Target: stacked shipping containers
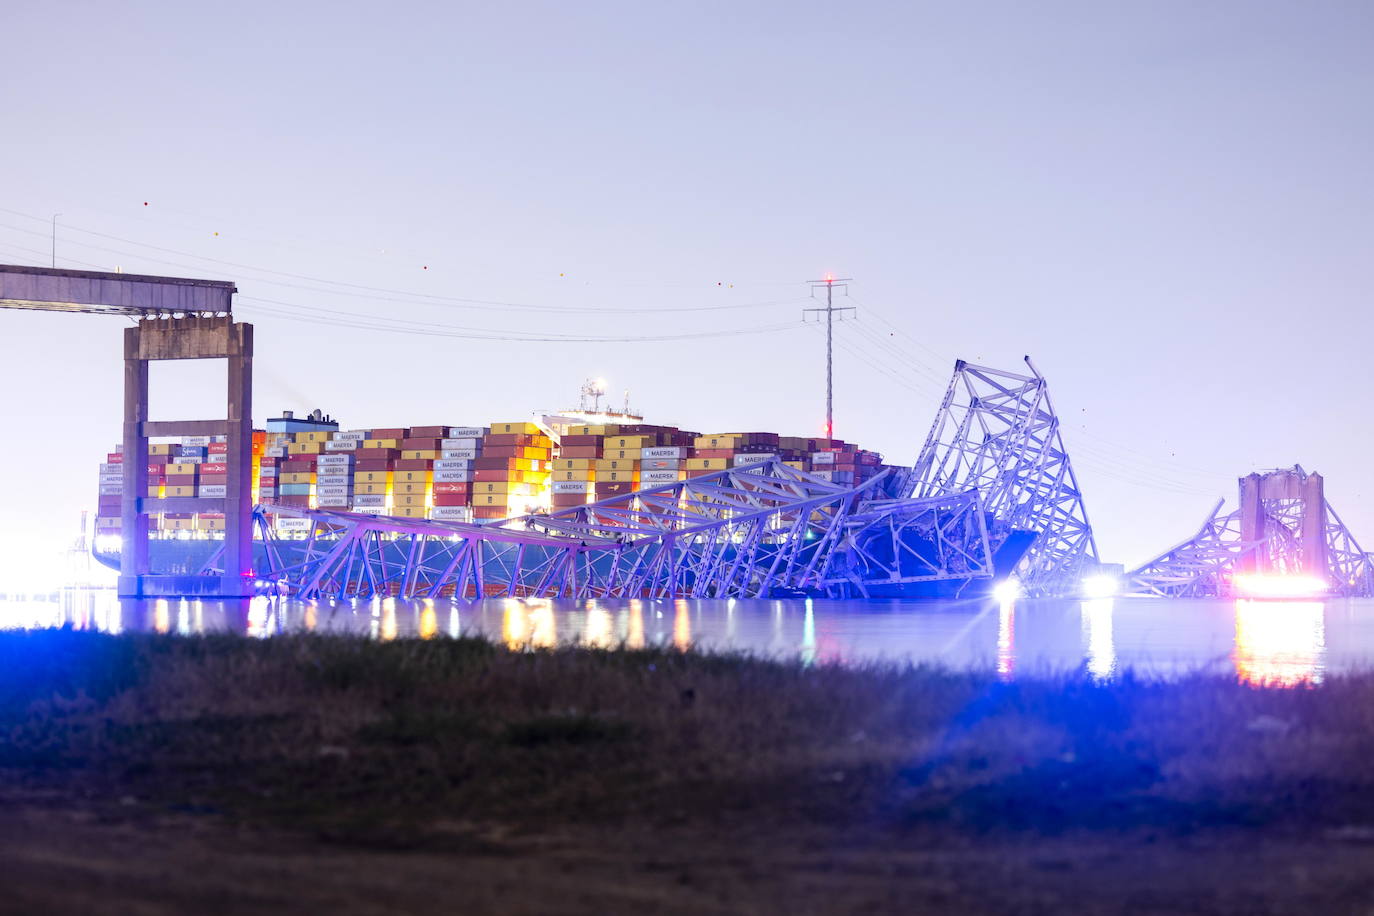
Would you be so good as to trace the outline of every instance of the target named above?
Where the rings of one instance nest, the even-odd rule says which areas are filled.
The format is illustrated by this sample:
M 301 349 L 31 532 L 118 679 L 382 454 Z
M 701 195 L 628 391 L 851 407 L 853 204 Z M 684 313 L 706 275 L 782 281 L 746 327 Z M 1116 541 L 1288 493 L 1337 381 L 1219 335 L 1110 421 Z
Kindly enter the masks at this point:
M 843 485 L 862 483 L 883 469 L 881 456 L 836 439 L 785 437 L 766 432 L 698 434 L 671 427 L 644 425 L 579 425 L 570 427 L 557 448 L 538 425 L 528 422 L 497 422 L 488 427 L 431 426 L 344 431 L 321 429 L 294 432 L 253 433 L 253 500 L 257 502 L 465 522 L 505 518 L 547 508 L 562 509 L 773 459 Z M 187 437 L 175 443 L 150 443 L 148 496 L 224 497 L 227 489 L 226 444 L 221 437 Z M 118 447 L 100 465 L 96 533 L 119 533 L 124 456 Z M 219 531 L 225 526 L 222 512 L 157 516 L 153 527 L 171 531 Z

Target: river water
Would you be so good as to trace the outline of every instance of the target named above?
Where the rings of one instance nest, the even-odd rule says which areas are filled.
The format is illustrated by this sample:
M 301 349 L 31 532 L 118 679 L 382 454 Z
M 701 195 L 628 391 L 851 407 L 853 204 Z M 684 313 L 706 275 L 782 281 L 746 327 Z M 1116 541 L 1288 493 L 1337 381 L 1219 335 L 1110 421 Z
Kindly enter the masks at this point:
M 110 590 L 67 590 L 44 599 L 0 598 L 0 629 L 70 625 L 113 632 L 135 630 L 187 633 L 230 631 L 256 636 L 305 631 L 361 634 L 380 639 L 480 634 L 513 646 L 667 646 L 742 650 L 773 657 L 851 664 L 887 660 L 995 670 L 1003 675 L 1083 668 L 1099 677 L 1114 677 L 1126 669 L 1166 676 L 1197 670 L 1234 674 L 1247 681 L 1293 684 L 1320 681 L 1324 675 L 1374 667 L 1374 600 L 1293 601 L 1109 599 L 1091 600 L 946 601 L 716 600 L 604 600 L 490 599 L 475 603 L 445 600 L 303 601 L 264 598 L 240 601 L 119 600 Z

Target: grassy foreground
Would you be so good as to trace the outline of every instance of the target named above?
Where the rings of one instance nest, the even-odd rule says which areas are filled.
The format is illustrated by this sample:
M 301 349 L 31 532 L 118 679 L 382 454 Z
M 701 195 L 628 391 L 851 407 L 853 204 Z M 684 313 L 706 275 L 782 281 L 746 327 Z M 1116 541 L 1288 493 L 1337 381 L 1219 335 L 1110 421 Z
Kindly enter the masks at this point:
M 825 851 L 829 860 L 892 864 L 895 850 L 967 850 L 972 874 L 981 850 L 996 850 L 1002 867 L 1020 860 L 1036 880 L 1111 846 L 1122 854 L 1101 867 L 1129 871 L 1137 848 L 1177 851 L 1210 836 L 1212 854 L 1181 854 L 1178 869 L 1250 843 L 1240 859 L 1255 864 L 1260 842 L 1302 842 L 1314 861 L 1347 863 L 1337 875 L 1293 898 L 1293 910 L 1374 896 L 1374 727 L 1374 676 L 1333 677 L 1315 688 L 1261 689 L 1210 676 L 1156 683 L 1128 677 L 1105 685 L 1077 675 L 1003 683 L 995 675 L 885 666 L 850 669 L 661 650 L 513 652 L 473 639 L 383 642 L 304 635 L 265 640 L 40 631 L 0 634 L 0 792 L 8 810 L 85 811 L 81 824 L 135 823 L 144 839 L 161 824 L 208 824 L 224 835 L 249 831 L 322 853 L 438 856 L 446 862 L 526 857 L 530 872 L 550 845 L 604 843 L 620 863 L 644 857 L 638 880 L 682 883 L 675 863 L 661 876 L 652 865 L 710 847 L 728 870 L 759 853 L 759 889 L 789 882 L 777 850 Z M 936 897 L 957 912 L 1073 912 L 1025 903 L 1012 886 L 978 888 L 956 862 L 936 880 Z M 1139 909 L 1109 884 L 1099 889 L 1126 912 L 1288 912 L 1278 889 L 1237 897 L 1195 890 L 1186 905 Z M 794 912 L 840 912 L 857 906 L 842 882 L 807 895 Z M 737 882 L 722 912 L 773 912 L 778 891 L 750 903 L 749 882 Z M 523 912 L 515 889 L 492 911 Z M 641 900 L 626 911 L 670 910 L 671 894 L 650 907 Z M 541 909 L 531 897 L 529 912 L 584 912 L 571 904 Z M 1069 865 L 1034 865 L 1047 848 Z M 902 909 L 879 893 L 871 911 Z M 586 913 L 619 908 L 595 897 Z M 1312 843 L 1340 846 L 1340 857 L 1310 848 Z M 1200 889 L 1228 880 L 1199 873 Z M 933 892 L 928 874 L 911 891 Z

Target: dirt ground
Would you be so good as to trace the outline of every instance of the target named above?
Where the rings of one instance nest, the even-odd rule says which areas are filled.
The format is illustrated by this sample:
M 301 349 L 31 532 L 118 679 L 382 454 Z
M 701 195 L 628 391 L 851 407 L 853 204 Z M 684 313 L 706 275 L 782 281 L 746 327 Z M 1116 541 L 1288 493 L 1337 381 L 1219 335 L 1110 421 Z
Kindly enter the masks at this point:
M 0 819 L 0 912 L 142 914 L 301 912 L 348 914 L 441 913 L 490 914 L 830 914 L 834 913 L 1081 914 L 1325 914 L 1374 915 L 1374 831 L 1343 831 L 1307 838 L 1214 832 L 1183 837 L 1144 833 L 1091 833 L 1052 838 L 1012 836 L 931 840 L 874 836 L 705 834 L 692 830 L 518 834 L 458 822 L 447 826 L 453 841 L 421 850 L 357 849 L 288 834 L 234 829 L 215 817 L 145 811 L 137 802 L 113 811 L 52 800 L 7 806 Z

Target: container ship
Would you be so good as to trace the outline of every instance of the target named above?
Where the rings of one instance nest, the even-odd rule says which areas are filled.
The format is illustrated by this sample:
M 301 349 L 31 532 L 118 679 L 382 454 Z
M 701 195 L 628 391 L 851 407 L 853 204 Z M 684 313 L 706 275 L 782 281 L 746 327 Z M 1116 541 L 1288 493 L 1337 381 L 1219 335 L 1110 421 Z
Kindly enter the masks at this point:
M 771 432 L 695 432 L 675 426 L 649 424 L 631 411 L 601 410 L 597 386 L 587 385 L 578 410 L 535 414 L 528 420 L 492 421 L 479 425 L 436 424 L 346 430 L 319 410 L 300 418 L 287 410 L 252 436 L 252 498 L 255 503 L 338 510 L 409 518 L 481 523 L 578 506 L 729 469 L 775 459 L 823 479 L 846 484 L 862 483 L 885 470 L 881 454 L 838 439 L 786 436 Z M 150 442 L 148 497 L 224 497 L 226 488 L 225 442 L 216 436 Z M 223 540 L 223 513 L 150 515 L 150 561 L 157 572 L 188 575 L 202 568 Z M 123 456 L 118 445 L 101 465 L 93 553 L 100 563 L 118 569 Z M 278 517 L 279 532 L 310 528 L 309 520 Z

